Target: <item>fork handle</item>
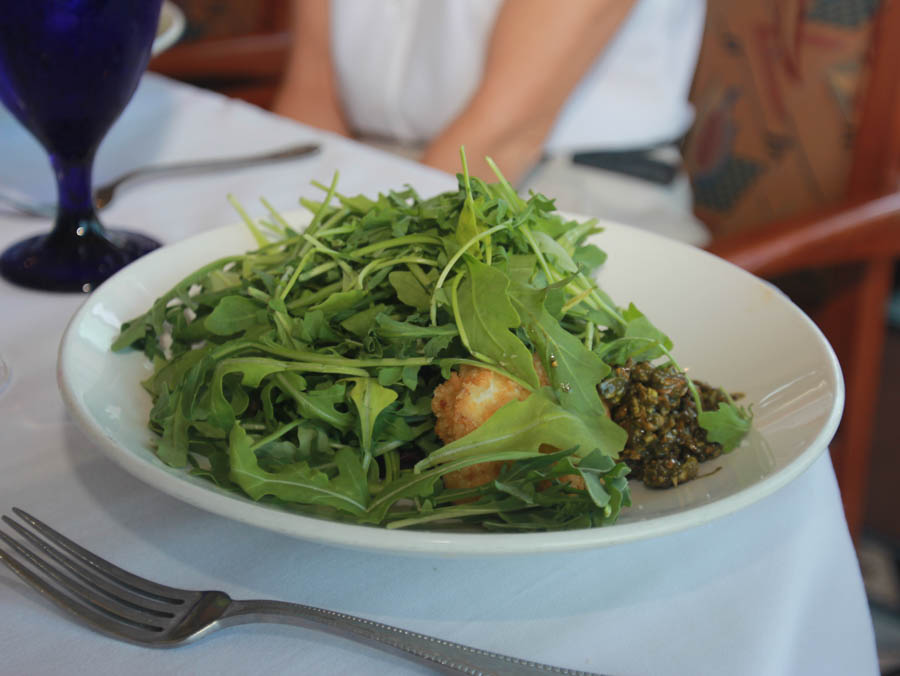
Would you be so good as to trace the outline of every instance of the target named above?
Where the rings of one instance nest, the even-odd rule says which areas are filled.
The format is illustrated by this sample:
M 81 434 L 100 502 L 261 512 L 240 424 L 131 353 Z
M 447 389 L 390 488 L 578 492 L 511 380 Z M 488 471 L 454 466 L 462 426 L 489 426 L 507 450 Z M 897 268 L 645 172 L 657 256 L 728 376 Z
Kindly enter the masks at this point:
M 320 150 L 319 144 L 301 143 L 278 150 L 241 156 L 231 156 L 202 160 L 195 160 L 143 166 L 123 174 L 116 179 L 95 189 L 94 194 L 97 208 L 102 208 L 112 200 L 114 191 L 122 184 L 143 176 L 166 173 L 198 173 L 214 170 L 239 168 L 267 162 L 286 160 L 316 153 Z
M 334 611 L 298 604 L 266 600 L 232 601 L 217 622 L 222 627 L 255 622 L 266 622 L 295 625 L 328 631 L 339 636 L 359 641 L 414 660 L 448 673 L 463 673 L 475 675 L 502 674 L 516 675 L 539 674 L 564 674 L 570 676 L 590 676 L 589 672 L 560 668 L 491 652 L 440 639 L 400 628 Z
M 165 172 L 200 172 L 224 168 L 237 168 L 265 162 L 283 160 L 318 152 L 319 148 L 318 144 L 303 143 L 277 150 L 240 156 L 231 156 L 202 160 L 196 160 L 144 166 L 123 174 L 115 183 L 117 185 L 125 181 L 131 180 L 141 175 Z

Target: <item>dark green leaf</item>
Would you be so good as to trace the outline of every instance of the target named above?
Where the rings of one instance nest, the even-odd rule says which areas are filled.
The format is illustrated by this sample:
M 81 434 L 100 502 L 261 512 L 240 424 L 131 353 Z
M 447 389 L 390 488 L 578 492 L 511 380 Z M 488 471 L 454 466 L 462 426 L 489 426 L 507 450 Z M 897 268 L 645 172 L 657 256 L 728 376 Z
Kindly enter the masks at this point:
M 348 449 L 342 449 L 336 456 L 339 472 L 335 480 L 304 462 L 286 466 L 279 472 L 269 472 L 261 468 L 251 446 L 251 441 L 241 426 L 235 425 L 232 430 L 229 441 L 230 479 L 240 486 L 254 500 L 270 495 L 286 501 L 329 506 L 358 516 L 365 512 L 368 500 L 365 475 L 359 462 Z
M 115 352 L 121 351 L 141 340 L 145 337 L 147 330 L 147 324 L 140 318 L 128 323 L 123 324 L 120 334 L 112 344 L 111 350 Z
M 342 327 L 351 333 L 359 337 L 365 336 L 375 325 L 375 318 L 386 310 L 386 306 L 382 304 L 378 304 L 357 313 L 341 322 Z
M 350 397 L 356 407 L 359 421 L 361 449 L 367 456 L 371 454 L 373 443 L 373 430 L 378 417 L 384 409 L 396 400 L 398 395 L 394 390 L 379 385 L 376 380 L 369 378 L 358 378 L 353 380 L 355 384 L 350 392 Z
M 546 396 L 542 390 L 521 401 L 512 401 L 501 408 L 479 427 L 472 432 L 434 452 L 416 465 L 416 470 L 421 471 L 448 462 L 464 458 L 481 457 L 504 451 L 516 451 L 526 454 L 538 454 L 542 445 L 560 449 L 577 448 L 577 455 L 585 456 L 598 449 L 605 454 L 615 456 L 621 451 L 627 439 L 627 433 L 603 415 L 591 417 L 578 415 L 561 407 Z
M 510 281 L 503 272 L 467 256 L 466 261 L 468 274 L 459 287 L 459 311 L 460 331 L 466 335 L 469 350 L 476 356 L 484 356 L 535 388 L 540 386 L 530 351 L 510 330 L 520 327 L 521 320 L 508 296 Z
M 697 415 L 698 422 L 707 432 L 707 440 L 721 444 L 724 453 L 728 453 L 737 447 L 750 428 L 751 418 L 749 414 L 741 408 L 733 404 L 720 402 L 716 411 L 702 411 Z
M 576 249 L 573 255 L 573 260 L 586 274 L 590 274 L 605 263 L 607 258 L 606 252 L 591 244 L 587 244 Z
M 392 271 L 388 276 L 389 282 L 394 289 L 399 300 L 406 305 L 424 311 L 428 310 L 430 306 L 431 294 L 429 290 L 425 288 L 414 274 L 408 271 Z
M 261 319 L 260 313 L 261 309 L 257 303 L 243 296 L 233 295 L 222 299 L 213 311 L 204 321 L 205 328 L 211 333 L 218 336 L 229 336 L 257 325 Z
M 598 356 L 586 348 L 578 338 L 564 329 L 543 306 L 547 291 L 517 287 L 510 295 L 518 309 L 529 337 L 541 358 L 554 392 L 564 408 L 587 416 L 604 415 L 604 408 L 596 388 L 610 372 L 610 367 Z
M 325 317 L 330 317 L 340 312 L 355 308 L 365 297 L 365 292 L 359 289 L 343 292 L 339 292 L 329 295 L 327 299 L 320 303 L 310 308 L 310 310 L 318 310 L 322 312 Z

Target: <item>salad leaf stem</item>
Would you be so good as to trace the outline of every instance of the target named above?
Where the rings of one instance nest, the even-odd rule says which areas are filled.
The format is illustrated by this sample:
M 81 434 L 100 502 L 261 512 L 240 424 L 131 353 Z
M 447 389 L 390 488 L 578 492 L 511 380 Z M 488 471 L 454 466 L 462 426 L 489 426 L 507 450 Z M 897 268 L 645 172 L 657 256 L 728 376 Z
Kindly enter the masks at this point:
M 502 188 L 505 193 L 510 206 L 516 214 L 522 212 L 523 203 L 516 192 L 507 180 L 491 157 L 485 157 L 486 162 L 497 178 Z
M 238 213 L 245 224 L 248 228 L 259 246 L 263 246 L 268 244 L 268 240 L 264 237 L 257 227 L 255 223 L 249 216 L 243 207 L 239 202 L 234 195 L 229 194 L 227 197 L 232 206 Z
M 273 219 L 281 228 L 283 234 L 285 235 L 293 230 L 290 225 L 280 212 L 266 199 L 263 197 L 259 199 L 265 208 L 266 208 Z
M 309 252 L 301 258 L 294 268 L 290 277 L 278 295 L 280 300 L 284 301 L 290 292 L 312 256 L 312 252 Z
M 250 450 L 255 452 L 260 448 L 280 438 L 301 424 L 302 419 L 298 419 L 284 425 L 271 433 L 259 439 L 250 446 Z M 247 427 L 245 424 L 245 430 Z
M 454 278 L 450 286 L 450 290 L 451 306 L 459 337 L 466 349 L 472 352 L 472 347 L 461 316 L 459 305 L 458 288 L 464 277 L 463 273 L 458 273 Z
M 432 297 L 430 313 L 431 319 L 433 325 L 437 324 L 436 314 L 437 292 L 443 285 L 447 277 L 455 265 L 469 249 L 480 241 L 490 236 L 507 228 L 507 224 L 499 224 L 472 237 L 463 244 L 450 258 L 442 270 L 435 285 Z
M 355 250 L 349 254 L 351 258 L 357 259 L 392 248 L 404 247 L 413 244 L 423 244 L 436 246 L 440 246 L 442 243 L 440 239 L 431 235 L 417 234 L 412 234 L 377 242 L 372 244 Z
M 336 191 L 336 187 L 339 179 L 339 172 L 335 171 L 333 175 L 332 180 L 326 191 L 326 195 L 322 202 L 320 207 L 315 211 L 309 225 L 306 230 L 308 234 L 312 235 L 316 233 L 324 215 L 334 197 Z
M 403 264 L 410 264 L 427 265 L 433 267 L 439 267 L 440 263 L 438 261 L 420 256 L 402 256 L 396 258 L 385 260 L 376 259 L 368 264 L 360 270 L 357 277 L 356 284 L 360 289 L 364 289 L 364 279 L 372 272 L 385 268 Z

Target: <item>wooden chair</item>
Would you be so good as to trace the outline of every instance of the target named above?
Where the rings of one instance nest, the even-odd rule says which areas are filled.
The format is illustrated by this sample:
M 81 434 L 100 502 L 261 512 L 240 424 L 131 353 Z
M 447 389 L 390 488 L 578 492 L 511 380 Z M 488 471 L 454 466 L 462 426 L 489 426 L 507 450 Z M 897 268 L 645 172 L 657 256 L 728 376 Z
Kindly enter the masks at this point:
M 886 303 L 891 290 L 895 262 L 900 256 L 900 0 L 882 0 L 873 28 L 868 77 L 853 148 L 852 166 L 844 199 L 839 205 L 716 239 L 708 250 L 762 277 L 773 278 L 800 270 L 832 270 L 829 293 L 810 313 L 834 347 L 842 367 L 846 389 L 846 404 L 843 418 L 831 451 L 850 531 L 856 538 L 863 523 L 873 423 L 884 341 Z
M 262 33 L 220 38 L 186 43 L 161 54 L 150 62 L 150 70 L 179 80 L 217 91 L 232 97 L 243 99 L 265 108 L 270 107 L 282 74 L 290 43 L 290 36 L 285 30 L 266 34 Z
M 251 4 L 236 0 L 213 2 L 206 0 L 178 0 L 186 16 L 189 30 L 182 41 L 152 60 L 148 69 L 176 79 L 220 92 L 232 97 L 243 99 L 266 108 L 270 107 L 282 75 L 290 45 L 289 24 L 289 3 L 285 0 L 265 0 Z

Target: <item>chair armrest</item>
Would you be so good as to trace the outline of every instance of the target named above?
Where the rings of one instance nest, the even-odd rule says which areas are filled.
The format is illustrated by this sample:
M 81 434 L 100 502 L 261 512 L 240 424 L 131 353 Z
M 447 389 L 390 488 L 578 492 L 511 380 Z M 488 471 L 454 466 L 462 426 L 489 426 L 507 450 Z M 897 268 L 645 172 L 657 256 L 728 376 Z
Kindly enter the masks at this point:
M 770 277 L 799 269 L 878 259 L 900 257 L 900 191 L 876 197 L 842 204 L 824 211 L 771 223 L 761 228 L 715 238 L 707 250 L 757 275 Z
M 187 80 L 236 80 L 280 77 L 286 63 L 291 38 L 288 32 L 271 33 L 205 40 L 178 45 L 154 58 L 149 65 L 150 70 L 178 79 Z

